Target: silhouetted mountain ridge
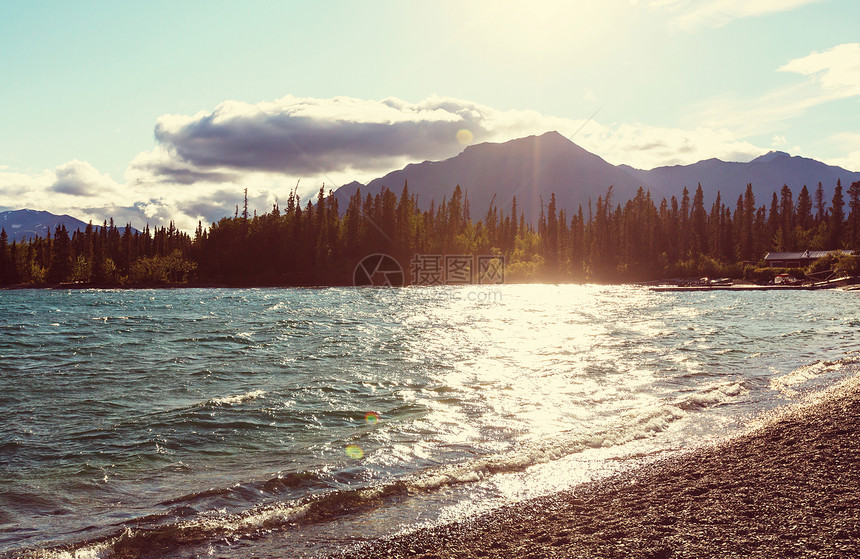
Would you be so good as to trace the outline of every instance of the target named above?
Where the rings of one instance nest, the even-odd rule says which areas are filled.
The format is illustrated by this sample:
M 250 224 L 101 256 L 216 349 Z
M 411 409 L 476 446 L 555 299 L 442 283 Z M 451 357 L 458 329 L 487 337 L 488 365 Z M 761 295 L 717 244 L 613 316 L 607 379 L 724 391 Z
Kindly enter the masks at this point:
M 805 184 L 812 194 L 820 180 L 823 184 L 827 200 L 831 199 L 837 179 L 841 179 L 844 189 L 860 178 L 860 173 L 779 151 L 772 151 L 747 162 L 727 162 L 713 157 L 693 164 L 658 167 L 650 170 L 641 170 L 625 164 L 615 165 L 584 149 L 557 132 L 553 131 L 537 136 L 530 136 L 501 143 L 482 143 L 466 147 L 460 154 L 446 160 L 411 163 L 402 169 L 391 172 L 364 185 L 354 182 L 343 186 L 335 192 L 341 208 L 345 210 L 350 196 L 360 187 L 363 195 L 380 193 L 383 186 L 399 194 L 407 181 L 410 192 L 418 196 L 419 207 L 427 209 L 432 199 L 438 204 L 445 197 L 449 196 L 457 184 L 468 194 L 472 215 L 477 218 L 485 213 L 494 195 L 497 207 L 509 210 L 514 195 L 527 220 L 535 221 L 540 214 L 541 202 L 546 205 L 554 192 L 558 207 L 574 213 L 581 204 L 586 212 L 589 201 L 593 204 L 613 185 L 613 203 L 623 203 L 634 196 L 639 187 L 649 190 L 656 204 L 663 197 L 679 196 L 685 186 L 692 194 L 700 182 L 704 190 L 706 203 L 711 203 L 719 190 L 725 204 L 731 205 L 751 182 L 759 205 L 766 204 L 774 191 L 778 191 L 786 183 L 796 195 Z
M 711 203 L 719 190 L 724 202 L 730 205 L 744 192 L 747 184 L 752 184 L 758 206 L 768 203 L 774 191 L 778 192 L 784 184 L 789 186 L 796 197 L 805 184 L 813 194 L 820 181 L 823 187 L 828 202 L 832 197 L 837 180 L 841 180 L 844 190 L 853 182 L 860 180 L 860 173 L 829 165 L 813 159 L 796 156 L 780 151 L 771 151 L 748 162 L 727 162 L 714 158 L 701 161 L 694 164 L 659 167 L 649 170 L 627 169 L 644 183 L 661 185 L 665 189 L 676 194 L 686 187 L 692 192 L 698 184 L 702 185 L 706 201 Z
M 75 230 L 85 231 L 87 223 L 68 215 L 57 215 L 49 212 L 29 209 L 7 211 L 0 212 L 0 229 L 5 229 L 8 237 L 8 242 L 17 241 L 39 237 L 45 237 L 49 231 L 52 236 L 58 226 L 63 224 L 71 236 Z M 125 231 L 125 227 L 118 227 L 121 234 Z M 96 230 L 100 229 L 102 225 L 93 225 Z M 132 227 L 132 232 L 137 231 Z
M 749 162 L 752 163 L 767 163 L 782 158 L 791 157 L 791 155 L 785 152 L 781 151 L 771 151 L 754 159 Z
M 473 216 L 482 215 L 488 208 L 493 197 L 497 206 L 509 211 L 514 195 L 520 209 L 528 220 L 537 220 L 542 202 L 545 206 L 549 202 L 551 194 L 555 193 L 558 207 L 575 211 L 581 203 L 584 207 L 606 193 L 607 186 L 614 185 L 615 200 L 625 200 L 635 195 L 642 182 L 627 172 L 580 147 L 557 132 L 548 132 L 539 136 L 530 136 L 502 143 L 483 143 L 467 147 L 458 155 L 447 160 L 410 164 L 400 170 L 394 171 L 361 187 L 362 195 L 378 193 L 384 186 L 399 194 L 407 180 L 410 192 L 417 195 L 419 206 L 423 209 L 429 207 L 431 199 L 438 203 L 459 184 L 468 196 Z M 349 198 L 359 186 L 352 182 L 336 191 L 341 209 L 345 208 Z

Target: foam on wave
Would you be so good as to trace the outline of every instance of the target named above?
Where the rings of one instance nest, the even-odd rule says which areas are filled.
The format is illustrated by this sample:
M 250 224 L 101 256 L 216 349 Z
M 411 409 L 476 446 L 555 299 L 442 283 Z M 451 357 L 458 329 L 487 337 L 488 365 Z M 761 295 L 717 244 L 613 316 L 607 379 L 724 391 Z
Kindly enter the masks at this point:
M 200 511 L 181 506 L 157 518 L 150 517 L 148 526 L 127 527 L 117 536 L 97 542 L 86 542 L 72 549 L 38 551 L 24 557 L 52 559 L 90 559 L 143 552 L 155 545 L 198 545 L 214 539 L 254 537 L 263 533 L 299 523 L 315 523 L 331 519 L 346 512 L 356 512 L 379 505 L 392 497 L 440 490 L 446 487 L 478 482 L 497 474 L 524 471 L 533 466 L 550 462 L 590 449 L 615 447 L 657 435 L 695 411 L 726 402 L 747 392 L 742 382 L 729 381 L 710 385 L 677 401 L 660 403 L 624 412 L 624 421 L 613 429 L 584 434 L 580 433 L 532 444 L 526 443 L 513 451 L 479 457 L 462 464 L 444 466 L 381 484 L 336 490 L 292 500 L 258 504 L 237 512 L 215 509 Z M 246 484 L 257 488 L 266 487 L 271 498 L 289 488 L 308 483 L 321 489 L 323 479 L 312 471 Z M 203 492 L 163 502 L 165 506 L 198 502 L 227 493 L 233 493 L 235 488 Z M 265 391 L 255 390 L 244 394 L 205 401 L 211 405 L 232 405 L 263 396 Z
M 254 390 L 243 394 L 211 399 L 207 400 L 203 405 L 220 406 L 236 405 L 248 401 L 263 397 L 266 393 L 266 391 L 260 390 Z

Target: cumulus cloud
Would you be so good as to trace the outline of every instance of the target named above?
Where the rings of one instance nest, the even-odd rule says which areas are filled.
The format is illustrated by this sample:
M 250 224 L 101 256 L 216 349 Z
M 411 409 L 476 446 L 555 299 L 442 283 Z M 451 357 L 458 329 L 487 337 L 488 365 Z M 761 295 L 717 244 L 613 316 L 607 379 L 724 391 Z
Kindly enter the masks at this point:
M 166 115 L 158 119 L 154 131 L 159 144 L 154 150 L 140 154 L 131 162 L 126 177 L 132 183 L 188 185 L 203 183 L 222 184 L 246 182 L 252 173 L 262 182 L 282 182 L 285 177 L 298 178 L 321 177 L 334 188 L 342 181 L 367 180 L 413 161 L 451 157 L 461 150 L 464 136 L 474 142 L 510 139 L 531 133 L 538 133 L 569 123 L 570 119 L 555 119 L 530 111 L 501 111 L 470 101 L 434 96 L 416 103 L 390 98 L 374 101 L 343 97 L 325 99 L 288 96 L 269 103 L 250 104 L 234 101 L 223 102 L 212 111 L 189 115 Z
M 41 174 L 33 175 L 13 171 L 8 169 L 0 169 L 0 198 L 13 206 L 6 206 L 18 209 L 18 205 L 31 198 L 33 192 L 43 191 L 45 185 L 51 184 L 54 179 L 54 175 L 49 171 L 42 172 Z M 22 205 L 20 208 L 27 207 Z
M 27 207 L 51 205 L 71 205 L 78 207 L 84 198 L 100 198 L 106 200 L 119 195 L 120 185 L 108 175 L 101 173 L 87 161 L 73 160 L 59 166 L 53 170 L 47 170 L 37 174 L 29 174 L 6 170 L 0 170 L 0 195 L 16 200 L 19 207 Z
M 158 146 L 154 150 L 138 154 L 129 165 L 129 170 L 126 174 L 126 179 L 136 184 L 147 183 L 157 183 L 187 185 L 201 182 L 222 183 L 239 181 L 239 174 L 223 170 L 204 170 L 171 154 L 165 148 Z
M 779 68 L 780 71 L 796 73 L 803 75 L 810 76 L 813 82 L 819 85 L 826 99 L 860 96 L 860 43 L 848 43 L 839 45 L 822 52 L 815 51 L 804 57 L 792 60 Z
M 410 162 L 451 157 L 462 149 L 462 130 L 467 130 L 473 142 L 502 141 L 555 129 L 611 161 L 650 167 L 659 165 L 696 162 L 698 156 L 753 157 L 762 150 L 734 139 L 724 130 L 680 130 L 639 125 L 607 127 L 591 120 L 556 117 L 526 110 L 499 110 L 466 100 L 433 96 L 415 104 L 395 98 L 373 101 L 343 97 L 325 99 L 289 97 L 255 105 L 233 101 L 223 103 L 210 112 L 201 112 L 193 116 L 167 115 L 158 119 L 155 135 L 160 144 L 154 151 L 142 153 L 132 162 L 128 177 L 135 182 L 187 185 L 198 183 L 234 183 L 254 173 L 271 181 L 273 177 L 338 176 L 366 180 Z
M 90 220 L 99 223 L 113 216 L 119 223 L 121 215 L 129 215 L 136 226 L 141 223 L 140 216 L 121 212 L 119 204 L 131 203 L 136 194 L 114 180 L 108 175 L 100 172 L 87 161 L 72 160 L 53 169 L 34 174 L 17 172 L 8 168 L 0 170 L 0 198 L 6 202 L 5 209 L 21 209 L 25 208 L 45 210 L 57 214 L 70 214 L 85 221 Z
M 216 172 L 220 169 L 250 170 L 303 175 L 325 171 L 340 171 L 359 162 L 361 166 L 385 167 L 403 158 L 413 159 L 448 155 L 456 142 L 456 133 L 462 128 L 469 128 L 477 140 L 486 136 L 481 124 L 486 120 L 488 108 L 472 103 L 433 97 L 418 103 L 410 103 L 394 98 L 372 101 L 343 97 L 328 99 L 287 97 L 275 101 L 253 105 L 236 101 L 223 102 L 211 112 L 203 112 L 193 116 L 165 115 L 157 120 L 155 136 L 161 147 L 176 161 L 181 161 L 196 172 Z M 167 175 L 176 174 L 176 167 L 149 165 L 150 169 Z
M 76 196 L 82 196 L 89 197 L 102 196 L 117 189 L 118 184 L 107 175 L 101 173 L 86 161 L 73 160 L 56 168 L 54 181 L 50 188 L 54 192 Z
M 725 127 L 670 128 L 635 123 L 605 125 L 594 119 L 558 117 L 528 110 L 499 110 L 470 101 L 436 96 L 414 103 L 392 98 L 375 101 L 341 97 L 329 99 L 287 97 L 269 103 L 251 104 L 231 101 L 195 115 L 165 115 L 156 122 L 157 147 L 137 155 L 129 165 L 122 186 L 84 161 L 72 161 L 35 177 L 0 169 L 0 197 L 17 200 L 21 207 L 36 207 L 100 221 L 110 217 L 123 224 L 160 226 L 172 221 L 181 229 L 192 231 L 201 220 L 205 225 L 234 214 L 247 187 L 250 208 L 268 212 L 279 198 L 282 202 L 301 180 L 298 193 L 305 198 L 314 194 L 324 183 L 326 191 L 353 180 L 365 182 L 416 161 L 443 159 L 461 152 L 466 142 L 502 141 L 555 130 L 612 163 L 647 169 L 662 165 L 685 164 L 712 157 L 743 162 L 767 151 L 743 140 Z

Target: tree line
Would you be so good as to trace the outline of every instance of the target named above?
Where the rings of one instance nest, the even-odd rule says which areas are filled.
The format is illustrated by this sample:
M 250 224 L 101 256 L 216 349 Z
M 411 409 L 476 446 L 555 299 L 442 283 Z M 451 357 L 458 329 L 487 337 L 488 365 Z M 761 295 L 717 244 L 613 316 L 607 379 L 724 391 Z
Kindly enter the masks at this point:
M 128 224 L 121 234 L 112 219 L 97 229 L 90 221 L 83 231 L 78 230 L 71 233 L 62 225 L 58 225 L 53 235 L 49 234 L 18 243 L 14 241 L 10 244 L 5 229 L 0 230 L 0 285 L 27 284 L 39 285 L 69 283 L 111 286 L 153 283 L 180 283 L 195 279 L 196 264 L 189 258 L 193 244 L 189 235 L 178 230 L 173 224 L 150 231 L 148 225 L 143 232 L 136 231 Z
M 634 199 L 616 203 L 612 186 L 594 201 L 573 210 L 558 207 L 554 194 L 542 202 L 537 222 L 527 222 L 514 197 L 506 211 L 493 201 L 483 214 L 473 216 L 467 194 L 458 185 L 449 196 L 421 211 L 406 183 L 399 196 L 387 188 L 374 195 L 356 192 L 342 209 L 333 193 L 320 190 L 315 198 L 302 205 L 296 191 L 290 193 L 285 209 L 275 203 L 270 212 L 249 216 L 247 207 L 204 228 L 200 222 L 193 237 L 173 226 L 135 231 L 128 225 L 121 234 L 112 221 L 97 229 L 91 223 L 82 231 L 68 232 L 62 225 L 47 237 L 9 243 L 5 230 L 0 232 L 0 285 L 23 284 L 146 285 L 190 282 L 231 285 L 350 285 L 354 266 L 366 255 L 385 252 L 398 260 L 409 278 L 409 263 L 414 254 L 504 255 L 507 281 L 638 281 L 661 278 L 712 275 L 737 277 L 751 273 L 767 251 L 860 249 L 860 182 L 854 182 L 845 193 L 839 181 L 829 201 L 820 182 L 812 194 L 805 185 L 796 195 L 785 185 L 767 201 L 757 201 L 751 184 L 736 201 L 725 201 L 718 192 L 712 205 L 706 208 L 702 186 L 656 203 L 648 191 L 640 188 Z

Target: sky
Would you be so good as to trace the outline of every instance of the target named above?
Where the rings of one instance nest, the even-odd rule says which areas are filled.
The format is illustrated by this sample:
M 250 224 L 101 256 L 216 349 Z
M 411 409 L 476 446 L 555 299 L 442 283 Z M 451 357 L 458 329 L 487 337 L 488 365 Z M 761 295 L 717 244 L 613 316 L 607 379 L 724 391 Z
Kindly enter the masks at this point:
M 252 210 L 268 211 L 295 188 L 304 196 L 355 180 L 365 182 L 411 163 L 453 157 L 471 143 L 498 142 L 554 130 L 610 162 L 642 168 L 692 163 L 713 157 L 744 162 L 775 149 L 860 171 L 860 5 L 856 0 L 761 0 L 445 1 L 241 1 L 58 2 L 0 0 L 0 210 L 31 208 L 100 222 L 110 217 L 139 228 L 172 222 L 187 231 L 233 214 L 247 187 Z

